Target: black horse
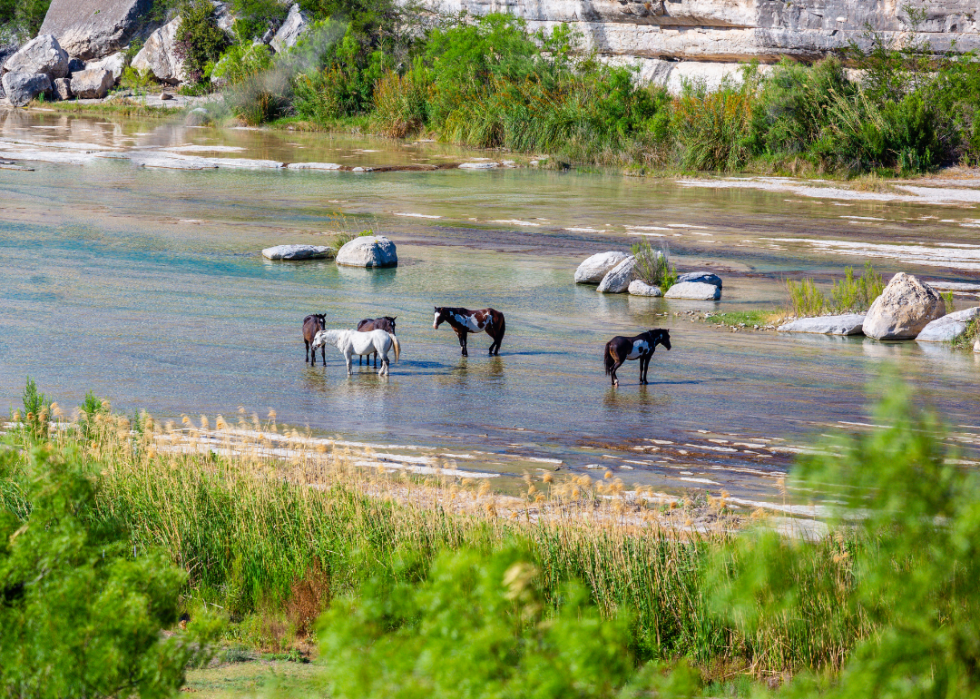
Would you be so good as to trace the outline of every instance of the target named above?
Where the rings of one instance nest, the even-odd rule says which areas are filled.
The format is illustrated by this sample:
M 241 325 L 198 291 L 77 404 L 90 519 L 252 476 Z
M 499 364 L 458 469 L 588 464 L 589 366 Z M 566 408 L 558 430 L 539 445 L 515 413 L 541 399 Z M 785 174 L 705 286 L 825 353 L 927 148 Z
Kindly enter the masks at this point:
M 396 317 L 390 317 L 386 316 L 375 319 L 364 319 L 359 322 L 357 326 L 357 331 L 362 332 L 367 332 L 380 329 L 388 332 L 393 335 L 396 335 Z M 374 366 L 377 367 L 377 354 L 375 351 L 374 356 Z M 358 355 L 359 365 L 361 365 L 362 357 Z
M 647 373 L 649 365 L 657 344 L 663 345 L 667 350 L 671 349 L 669 331 L 664 329 L 652 329 L 635 337 L 629 338 L 619 336 L 615 337 L 606 344 L 604 351 L 605 374 L 612 376 L 612 386 L 619 386 L 616 370 L 627 360 L 640 360 L 640 384 L 647 384 Z
M 312 362 L 310 355 L 310 347 L 317 333 L 325 329 L 325 314 L 313 314 L 305 317 L 303 323 L 303 334 L 306 351 L 306 357 L 305 361 L 311 363 L 314 367 L 316 363 L 315 353 L 315 348 L 312 354 Z M 326 366 L 325 357 L 325 345 L 322 350 L 322 355 L 323 365 Z

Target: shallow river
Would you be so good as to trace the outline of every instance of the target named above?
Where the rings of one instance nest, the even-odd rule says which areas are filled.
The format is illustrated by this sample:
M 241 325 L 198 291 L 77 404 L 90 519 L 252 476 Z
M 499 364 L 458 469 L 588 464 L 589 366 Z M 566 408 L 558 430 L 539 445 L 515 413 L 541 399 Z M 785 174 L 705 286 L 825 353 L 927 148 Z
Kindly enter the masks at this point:
M 0 170 L 0 403 L 16 407 L 27 374 L 64 405 L 77 405 L 89 389 L 126 411 L 145 408 L 159 417 L 276 410 L 279 421 L 373 443 L 422 444 L 477 458 L 481 467 L 517 473 L 535 459 L 562 460 L 564 469 L 608 466 L 629 483 L 649 483 L 666 490 L 725 489 L 743 499 L 771 497 L 794 452 L 824 432 L 867 425 L 866 390 L 892 362 L 917 385 L 922 401 L 938 407 L 966 445 L 977 444 L 980 366 L 972 353 L 906 343 L 727 331 L 691 321 L 685 311 L 769 308 L 784 302 L 783 279 L 806 273 L 825 280 L 871 255 L 884 275 L 903 270 L 936 280 L 975 282 L 980 278 L 980 211 L 969 201 L 948 204 L 814 197 L 785 189 L 808 184 L 780 181 L 774 191 L 524 168 L 487 171 L 345 172 L 216 169 L 196 171 L 142 168 L 114 155 L 138 148 L 208 146 L 211 157 L 325 161 L 372 166 L 486 158 L 442 146 L 240 130 L 187 129 L 161 123 L 0 113 L 0 159 L 24 147 L 80 155 L 77 163 L 24 161 L 33 172 Z M 627 246 L 643 233 L 667 242 L 679 270 L 712 269 L 724 278 L 724 298 L 716 304 L 602 295 L 571 280 L 576 264 L 589 253 Z M 305 366 L 300 328 L 303 316 L 324 311 L 330 327 L 352 327 L 360 318 L 397 314 L 403 356 L 386 381 L 364 368 L 348 379 L 339 352 L 328 350 L 326 368 Z M 398 243 L 399 268 L 379 271 L 339 268 L 331 262 L 286 264 L 264 261 L 258 250 L 279 243 L 327 243 L 343 217 L 350 228 L 373 227 Z M 674 350 L 657 349 L 647 387 L 637 386 L 638 366 L 631 362 L 621 370 L 622 387 L 612 390 L 602 370 L 602 345 L 611 337 L 653 327 L 670 328 Z M 507 333 L 499 359 L 485 356 L 489 336 L 471 336 L 469 359 L 463 358 L 450 329 L 432 330 L 432 306 L 496 307 L 507 315 Z M 977 296 L 960 296 L 956 307 L 977 305 Z

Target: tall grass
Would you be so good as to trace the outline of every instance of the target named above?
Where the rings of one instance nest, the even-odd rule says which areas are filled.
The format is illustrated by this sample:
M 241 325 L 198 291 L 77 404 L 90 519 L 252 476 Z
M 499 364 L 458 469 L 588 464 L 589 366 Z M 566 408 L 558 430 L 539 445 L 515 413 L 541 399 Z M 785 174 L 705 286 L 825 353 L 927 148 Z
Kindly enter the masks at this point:
M 844 278 L 836 281 L 832 288 L 829 300 L 811 278 L 805 278 L 798 282 L 786 281 L 793 313 L 799 317 L 820 316 L 825 310 L 834 313 L 865 312 L 886 287 L 881 275 L 875 271 L 871 263 L 866 262 L 862 276 L 855 278 L 853 268 L 846 266 Z
M 631 246 L 631 251 L 636 261 L 636 271 L 641 280 L 651 285 L 660 287 L 664 293 L 675 284 L 678 276 L 675 269 L 670 262 L 669 246 L 665 241 L 658 249 L 654 249 L 648 240 L 643 239 Z

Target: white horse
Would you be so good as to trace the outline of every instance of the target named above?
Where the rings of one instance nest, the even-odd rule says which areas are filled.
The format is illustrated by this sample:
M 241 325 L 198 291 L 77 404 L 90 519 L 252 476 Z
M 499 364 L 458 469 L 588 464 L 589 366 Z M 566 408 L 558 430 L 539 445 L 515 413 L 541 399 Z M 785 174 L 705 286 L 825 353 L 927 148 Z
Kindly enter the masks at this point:
M 400 355 L 400 345 L 397 337 L 383 330 L 375 330 L 367 332 L 334 329 L 318 331 L 313 341 L 312 348 L 320 348 L 327 344 L 333 344 L 343 353 L 346 359 L 348 375 L 352 375 L 352 355 L 367 356 L 376 352 L 382 357 L 382 364 L 378 376 L 387 376 L 389 367 L 388 352 L 394 347 L 395 359 L 396 363 Z

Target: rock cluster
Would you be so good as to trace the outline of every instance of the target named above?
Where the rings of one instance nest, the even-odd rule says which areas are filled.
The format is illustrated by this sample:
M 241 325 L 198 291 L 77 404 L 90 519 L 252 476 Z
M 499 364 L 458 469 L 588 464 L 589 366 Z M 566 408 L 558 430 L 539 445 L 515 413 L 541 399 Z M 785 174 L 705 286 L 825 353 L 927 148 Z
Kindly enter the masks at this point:
M 916 340 L 920 342 L 950 342 L 960 337 L 967 329 L 970 321 L 980 316 L 980 307 L 973 308 L 948 314 L 927 324 L 917 336 Z
M 616 251 L 610 251 L 593 255 L 582 262 L 576 270 L 574 278 L 576 283 L 585 284 L 599 284 L 611 270 L 630 256 L 628 254 Z
M 630 285 L 636 277 L 636 259 L 632 256 L 627 256 L 607 273 L 597 287 L 597 291 L 601 293 L 623 293 L 627 291 Z

